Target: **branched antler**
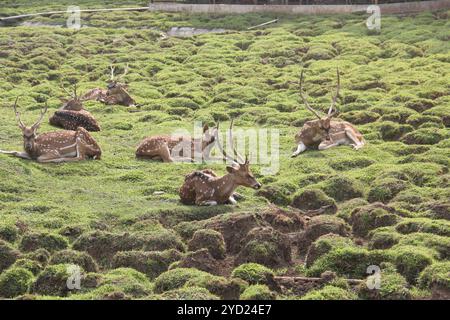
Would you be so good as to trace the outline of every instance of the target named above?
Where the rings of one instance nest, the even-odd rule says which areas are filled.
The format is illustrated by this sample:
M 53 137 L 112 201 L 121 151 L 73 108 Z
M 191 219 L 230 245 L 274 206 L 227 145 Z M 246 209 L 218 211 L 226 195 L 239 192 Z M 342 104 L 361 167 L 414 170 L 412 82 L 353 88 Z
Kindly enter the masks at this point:
M 302 90 L 303 82 L 303 77 L 304 71 L 303 68 L 301 74 L 300 78 L 299 87 L 299 92 L 304 104 L 305 104 L 306 108 L 311 112 L 319 119 L 321 119 L 321 117 L 318 112 L 311 107 L 307 101 L 304 95 L 303 94 Z
M 335 107 L 336 101 L 338 97 L 340 88 L 340 77 L 339 70 L 337 67 L 337 82 L 336 93 L 332 100 L 332 102 L 328 111 L 328 115 L 330 116 L 334 116 L 338 111 Z

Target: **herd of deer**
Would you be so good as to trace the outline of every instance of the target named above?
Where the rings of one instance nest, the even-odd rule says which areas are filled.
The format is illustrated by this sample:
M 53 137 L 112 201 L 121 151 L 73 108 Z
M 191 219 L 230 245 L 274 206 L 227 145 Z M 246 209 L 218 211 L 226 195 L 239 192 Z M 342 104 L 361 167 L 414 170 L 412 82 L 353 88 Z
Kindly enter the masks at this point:
M 43 120 L 47 109 L 47 104 L 41 112 L 38 121 L 29 127 L 24 124 L 17 109 L 18 97 L 13 107 L 19 127 L 23 133 L 24 152 L 0 150 L 0 153 L 12 155 L 23 159 L 34 160 L 41 163 L 56 163 L 78 161 L 88 159 L 100 159 L 102 150 L 88 131 L 99 131 L 100 127 L 94 117 L 82 107 L 85 100 L 96 100 L 106 104 L 115 104 L 127 106 L 133 106 L 137 104 L 127 91 L 127 85 L 114 79 L 114 67 L 111 66 L 111 77 L 106 89 L 96 88 L 79 97 L 75 85 L 72 94 L 62 87 L 71 98 L 63 101 L 63 106 L 51 116 L 49 120 L 50 124 L 65 129 L 60 131 L 37 134 L 38 129 Z M 215 127 L 211 129 L 205 124 L 202 138 L 193 138 L 166 136 L 162 135 L 145 138 L 139 145 L 136 151 L 136 157 L 142 159 L 161 160 L 165 162 L 173 162 L 172 151 L 181 144 L 187 144 L 190 154 L 181 154 L 182 158 L 176 161 L 193 161 L 195 152 L 201 149 L 202 159 L 209 159 L 212 148 L 216 145 L 224 158 L 231 164 L 226 167 L 228 174 L 219 177 L 211 170 L 207 169 L 186 175 L 184 183 L 180 189 L 181 203 L 201 205 L 234 204 L 239 196 L 235 191 L 238 186 L 242 186 L 258 189 L 262 186 L 255 178 L 250 169 L 248 157 L 243 158 L 233 146 L 233 156 L 228 155 L 223 148 L 219 139 L 219 122 Z M 319 119 L 306 122 L 295 137 L 297 148 L 291 157 L 296 157 L 302 152 L 309 148 L 327 149 L 338 145 L 351 145 L 357 150 L 366 144 L 362 135 L 351 123 L 339 120 L 331 120 L 338 113 L 335 106 L 340 87 L 340 76 L 337 70 L 337 88 L 327 114 L 322 116 L 310 106 L 303 94 L 303 70 L 300 79 L 300 95 L 306 108 Z M 231 121 L 229 132 L 230 137 L 229 142 L 233 141 L 232 131 L 233 121 Z M 126 75 L 128 64 L 122 76 Z

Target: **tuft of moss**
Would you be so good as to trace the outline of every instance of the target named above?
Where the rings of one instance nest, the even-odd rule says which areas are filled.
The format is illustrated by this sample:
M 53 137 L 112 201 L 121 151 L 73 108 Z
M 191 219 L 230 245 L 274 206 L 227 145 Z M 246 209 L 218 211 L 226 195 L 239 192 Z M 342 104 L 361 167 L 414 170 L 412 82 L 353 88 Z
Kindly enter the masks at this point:
M 318 189 L 306 189 L 308 190 L 301 191 L 294 196 L 291 205 L 294 207 L 304 211 L 321 209 L 322 208 L 326 208 L 325 213 L 330 214 L 334 214 L 337 210 L 337 206 L 334 200 L 325 194 L 322 190 Z
M 420 274 L 418 280 L 418 284 L 421 288 L 425 289 L 429 289 L 433 287 L 443 288 L 450 291 L 450 261 L 445 261 L 443 262 L 437 262 L 430 265 L 425 268 Z
M 14 264 L 10 267 L 13 268 L 17 267 L 19 268 L 23 268 L 31 272 L 35 276 L 41 272 L 43 268 L 43 266 L 37 261 L 32 260 L 24 258 L 19 258 L 21 259 L 16 260 Z
M 132 268 L 147 275 L 150 279 L 154 279 L 162 273 L 168 270 L 169 266 L 173 263 L 180 260 L 182 255 L 181 253 L 174 249 L 163 251 L 154 251 L 150 252 L 140 251 L 128 251 L 118 252 L 113 258 L 112 264 L 114 268 L 126 267 L 127 268 Z
M 337 201 L 343 201 L 355 198 L 363 197 L 363 187 L 360 183 L 353 179 L 343 176 L 334 176 L 327 180 L 322 188 L 325 193 L 332 198 Z
M 13 298 L 20 295 L 27 293 L 33 280 L 33 275 L 28 269 L 18 267 L 14 267 L 7 270 L 0 274 L 0 297 L 9 298 Z
M 185 285 L 187 281 L 204 277 L 208 277 L 212 276 L 209 273 L 195 269 L 189 268 L 177 268 L 165 272 L 160 275 L 155 279 L 154 284 L 154 293 L 160 293 L 179 288 Z
M 338 287 L 330 285 L 326 285 L 326 286 L 320 289 L 312 290 L 303 296 L 302 295 L 301 300 L 355 300 L 358 298 L 356 294 L 348 290 Z
M 14 249 L 11 245 L 6 242 L 2 240 L 0 240 L 0 273 L 12 265 L 20 255 L 20 254 L 21 253 Z
M 415 232 L 432 233 L 438 235 L 450 237 L 450 221 L 444 220 L 435 220 L 427 218 L 408 218 L 410 219 L 405 219 L 400 222 L 396 225 L 396 230 L 403 234 L 407 234 Z
M 241 279 L 247 282 L 252 285 L 257 284 L 266 284 L 270 278 L 273 278 L 274 274 L 272 270 L 262 265 L 255 263 L 246 263 L 240 265 L 233 270 L 231 276 L 237 278 Z
M 70 265 L 64 264 L 60 264 L 58 265 L 50 265 L 45 268 L 38 276 L 33 284 L 31 289 L 32 293 L 43 295 L 58 296 L 66 296 L 70 291 L 67 285 L 68 280 L 72 275 L 70 272 Z
M 396 224 L 400 218 L 396 214 L 389 212 L 382 208 L 373 207 L 369 206 L 364 207 L 355 209 L 352 213 L 350 222 L 351 222 L 353 232 L 359 236 L 366 236 L 370 230 L 380 227 L 389 226 Z
M 39 262 L 41 265 L 45 266 L 48 262 L 50 258 L 51 255 L 48 250 L 47 250 L 43 248 L 40 248 L 32 252 L 26 253 L 28 254 L 23 255 L 23 257 L 31 260 Z
M 331 233 L 327 234 L 321 236 L 316 240 L 312 243 L 308 249 L 305 260 L 305 266 L 309 267 L 319 258 L 327 253 L 334 248 L 338 248 L 353 247 L 355 246 L 351 239 L 335 234 Z
M 408 144 L 429 145 L 437 144 L 442 140 L 448 137 L 448 133 L 444 130 L 439 130 L 435 128 L 421 128 L 407 134 L 401 139 L 404 143 Z
M 146 276 L 146 275 L 134 269 L 130 268 L 118 268 L 110 270 L 105 274 L 102 275 L 99 288 L 104 287 L 109 287 L 111 293 L 117 292 L 121 292 L 127 296 L 135 298 L 140 297 L 146 296 L 152 292 L 152 284 Z M 87 280 L 82 280 L 82 287 L 84 282 Z
M 426 248 L 413 246 L 403 246 L 397 245 L 388 250 L 393 257 L 393 261 L 399 273 L 405 277 L 409 283 L 415 284 L 419 275 L 421 271 L 434 262 L 433 255 L 434 255 L 432 250 Z
M 382 300 L 407 300 L 411 299 L 412 295 L 408 288 L 408 284 L 405 278 L 394 270 L 388 268 L 383 269 L 382 267 L 380 275 L 373 275 L 369 276 L 366 280 L 357 287 L 358 295 L 361 299 Z M 369 288 L 368 283 L 375 284 L 376 280 L 380 280 L 379 288 Z
M 392 228 L 388 227 L 387 228 L 381 227 L 383 228 L 378 228 L 373 230 L 369 232 L 368 236 L 370 240 L 368 245 L 370 249 L 387 249 L 398 243 L 401 239 L 401 235 Z
M 86 272 L 97 272 L 98 268 L 97 264 L 91 256 L 85 252 L 83 252 L 67 249 L 68 250 L 63 250 L 56 253 L 52 256 L 49 262 L 50 265 L 61 264 L 73 264 L 81 266 Z
M 19 245 L 20 250 L 27 252 L 34 251 L 40 248 L 43 248 L 51 252 L 62 250 L 68 248 L 68 243 L 67 239 L 60 235 L 46 232 L 36 232 L 30 233 L 24 235 Z
M 399 179 L 393 178 L 385 178 L 381 179 L 377 179 L 372 185 L 370 189 L 368 194 L 368 198 L 369 202 L 373 202 L 380 201 L 385 203 L 392 199 L 401 191 L 407 188 L 407 183 Z
M 202 229 L 196 231 L 191 239 L 188 244 L 189 251 L 194 251 L 198 250 L 202 248 L 206 248 L 215 259 L 224 259 L 226 255 L 225 242 L 223 237 L 221 233 L 217 231 L 210 229 Z
M 164 292 L 162 294 L 154 296 L 150 299 L 171 300 L 204 300 L 202 301 L 209 300 L 221 300 L 218 296 L 211 293 L 205 288 L 194 286 L 186 288 L 185 287 L 172 290 Z
M 266 285 L 256 284 L 258 285 L 252 285 L 246 288 L 239 298 L 242 300 L 275 300 L 276 298 L 276 294 L 269 289 Z
M 12 243 L 16 241 L 18 237 L 19 233 L 19 229 L 14 225 L 10 224 L 1 224 L 0 227 L 0 240 L 3 240 Z

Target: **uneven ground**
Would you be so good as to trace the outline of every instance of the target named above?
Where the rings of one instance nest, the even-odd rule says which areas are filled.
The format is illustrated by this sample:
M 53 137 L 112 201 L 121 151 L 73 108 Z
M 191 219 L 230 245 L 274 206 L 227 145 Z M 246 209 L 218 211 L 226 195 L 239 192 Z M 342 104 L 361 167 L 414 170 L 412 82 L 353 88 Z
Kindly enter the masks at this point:
M 131 68 L 126 78 L 131 93 L 142 106 L 141 112 L 130 113 L 126 108 L 89 102 L 84 105 L 101 123 L 102 132 L 92 133 L 104 150 L 102 160 L 58 165 L 44 165 L 0 155 L 0 297 L 89 299 L 98 298 L 187 299 L 191 298 L 294 299 L 375 299 L 448 297 L 450 278 L 450 173 L 450 33 L 449 12 L 429 13 L 406 17 L 383 16 L 381 34 L 369 32 L 365 27 L 365 15 L 280 17 L 280 23 L 248 32 L 245 28 L 274 18 L 270 16 L 250 15 L 220 17 L 128 12 L 84 14 L 81 21 L 92 27 L 74 31 L 63 28 L 11 25 L 0 28 L 0 150 L 21 150 L 22 138 L 13 116 L 12 103 L 17 95 L 24 122 L 33 123 L 46 99 L 51 113 L 62 105 L 59 98 L 64 96 L 59 83 L 78 83 L 81 91 L 106 85 L 109 64 L 114 60 L 122 71 L 127 62 Z M 201 208 L 180 205 L 177 193 L 185 174 L 207 166 L 223 174 L 225 165 L 167 164 L 135 160 L 134 149 L 143 137 L 182 128 L 192 131 L 194 119 L 211 123 L 218 119 L 226 123 L 233 117 L 238 128 L 276 128 L 280 130 L 280 171 L 274 176 L 261 176 L 259 165 L 254 166 L 255 175 L 264 186 L 260 192 L 239 188 L 245 198 L 236 206 Z M 299 101 L 297 81 L 301 69 L 305 67 L 306 85 L 311 105 L 326 111 L 335 82 L 335 67 L 341 70 L 340 118 L 353 122 L 367 139 L 367 146 L 357 152 L 345 146 L 323 151 L 308 151 L 291 160 L 294 134 L 311 115 Z M 161 32 L 176 26 L 228 29 L 225 34 L 208 34 L 187 38 L 161 38 Z M 0 10 L 0 16 L 65 8 L 64 3 L 48 5 L 39 0 L 26 7 L 7 1 Z M 369 291 L 365 283 L 347 282 L 345 278 L 366 279 L 368 265 L 381 266 L 381 289 Z M 81 290 L 69 291 L 65 283 L 70 274 L 67 263 L 82 267 Z M 65 23 L 60 16 L 27 20 L 46 24 Z M 39 132 L 58 130 L 44 122 Z M 325 206 L 329 209 L 317 217 L 314 210 Z M 84 0 L 81 7 L 101 7 Z

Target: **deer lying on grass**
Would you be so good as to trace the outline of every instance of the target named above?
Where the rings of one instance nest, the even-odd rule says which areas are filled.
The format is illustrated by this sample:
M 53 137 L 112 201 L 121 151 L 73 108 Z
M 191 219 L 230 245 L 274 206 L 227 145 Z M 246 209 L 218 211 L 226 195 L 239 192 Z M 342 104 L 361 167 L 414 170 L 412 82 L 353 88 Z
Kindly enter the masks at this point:
M 128 63 L 123 74 L 120 76 L 115 78 L 114 73 L 116 68 L 112 65 L 110 66 L 111 74 L 110 80 L 106 90 L 98 88 L 92 90 L 85 94 L 82 98 L 85 100 L 96 100 L 108 105 L 136 106 L 135 100 L 131 97 L 127 90 L 128 86 L 124 83 L 118 82 L 118 78 L 120 80 L 124 78 L 128 71 Z
M 30 127 L 25 126 L 21 120 L 19 112 L 17 110 L 17 98 L 13 107 L 19 127 L 22 130 L 24 142 L 24 152 L 12 151 L 4 151 L 0 150 L 0 153 L 7 154 L 24 159 L 31 160 L 35 160 L 41 163 L 51 162 L 56 163 L 85 160 L 86 158 L 100 159 L 101 154 L 101 150 L 92 136 L 85 129 L 80 127 L 75 131 L 63 130 L 65 131 L 50 132 L 37 135 L 37 130 L 42 122 L 47 109 L 47 105 L 41 112 L 38 121 Z
M 337 84 L 336 93 L 329 108 L 327 115 L 322 116 L 310 106 L 302 92 L 303 76 L 303 70 L 301 74 L 299 89 L 301 98 L 307 109 L 313 113 L 318 119 L 316 120 L 307 121 L 295 137 L 295 140 L 298 146 L 292 157 L 296 157 L 302 152 L 309 148 L 318 148 L 319 150 L 323 150 L 340 145 L 351 145 L 355 150 L 359 149 L 365 145 L 365 141 L 362 135 L 355 126 L 348 122 L 339 120 L 339 121 L 331 120 L 338 112 L 335 106 L 340 88 L 340 79 L 339 70 L 337 70 Z
M 82 103 L 84 100 L 77 95 L 77 89 L 75 84 L 74 86 L 73 93 L 69 93 L 64 87 L 62 87 L 71 98 L 72 99 L 63 99 L 64 105 L 49 118 L 49 123 L 54 126 L 63 128 L 67 130 L 75 130 L 79 127 L 82 127 L 89 131 L 100 131 L 100 126 L 92 115 L 87 111 L 83 107 Z
M 236 204 L 235 195 L 236 197 L 235 189 L 239 186 L 249 187 L 254 189 L 258 189 L 262 186 L 255 178 L 250 170 L 248 157 L 243 160 L 241 156 L 237 153 L 236 149 L 233 149 L 235 157 L 229 157 L 221 145 L 218 138 L 217 143 L 220 150 L 225 158 L 232 161 L 232 165 L 225 168 L 229 173 L 219 178 L 212 170 L 207 169 L 200 171 L 195 171 L 185 177 L 185 180 L 179 192 L 182 204 L 194 205 L 192 204 L 201 205 Z M 230 141 L 233 141 L 230 125 Z
M 195 152 L 202 151 L 202 159 L 208 159 L 211 150 L 217 137 L 218 131 L 218 126 L 212 129 L 211 130 L 207 124 L 203 128 L 203 136 L 199 139 L 189 138 L 191 137 L 178 136 L 174 137 L 165 135 L 147 137 L 140 143 L 136 151 L 136 157 L 142 159 L 161 160 L 164 162 L 172 162 L 176 161 L 187 162 L 192 162 L 195 158 Z M 180 152 L 174 160 L 172 153 L 175 148 Z M 183 150 L 189 150 L 191 154 L 183 154 Z

